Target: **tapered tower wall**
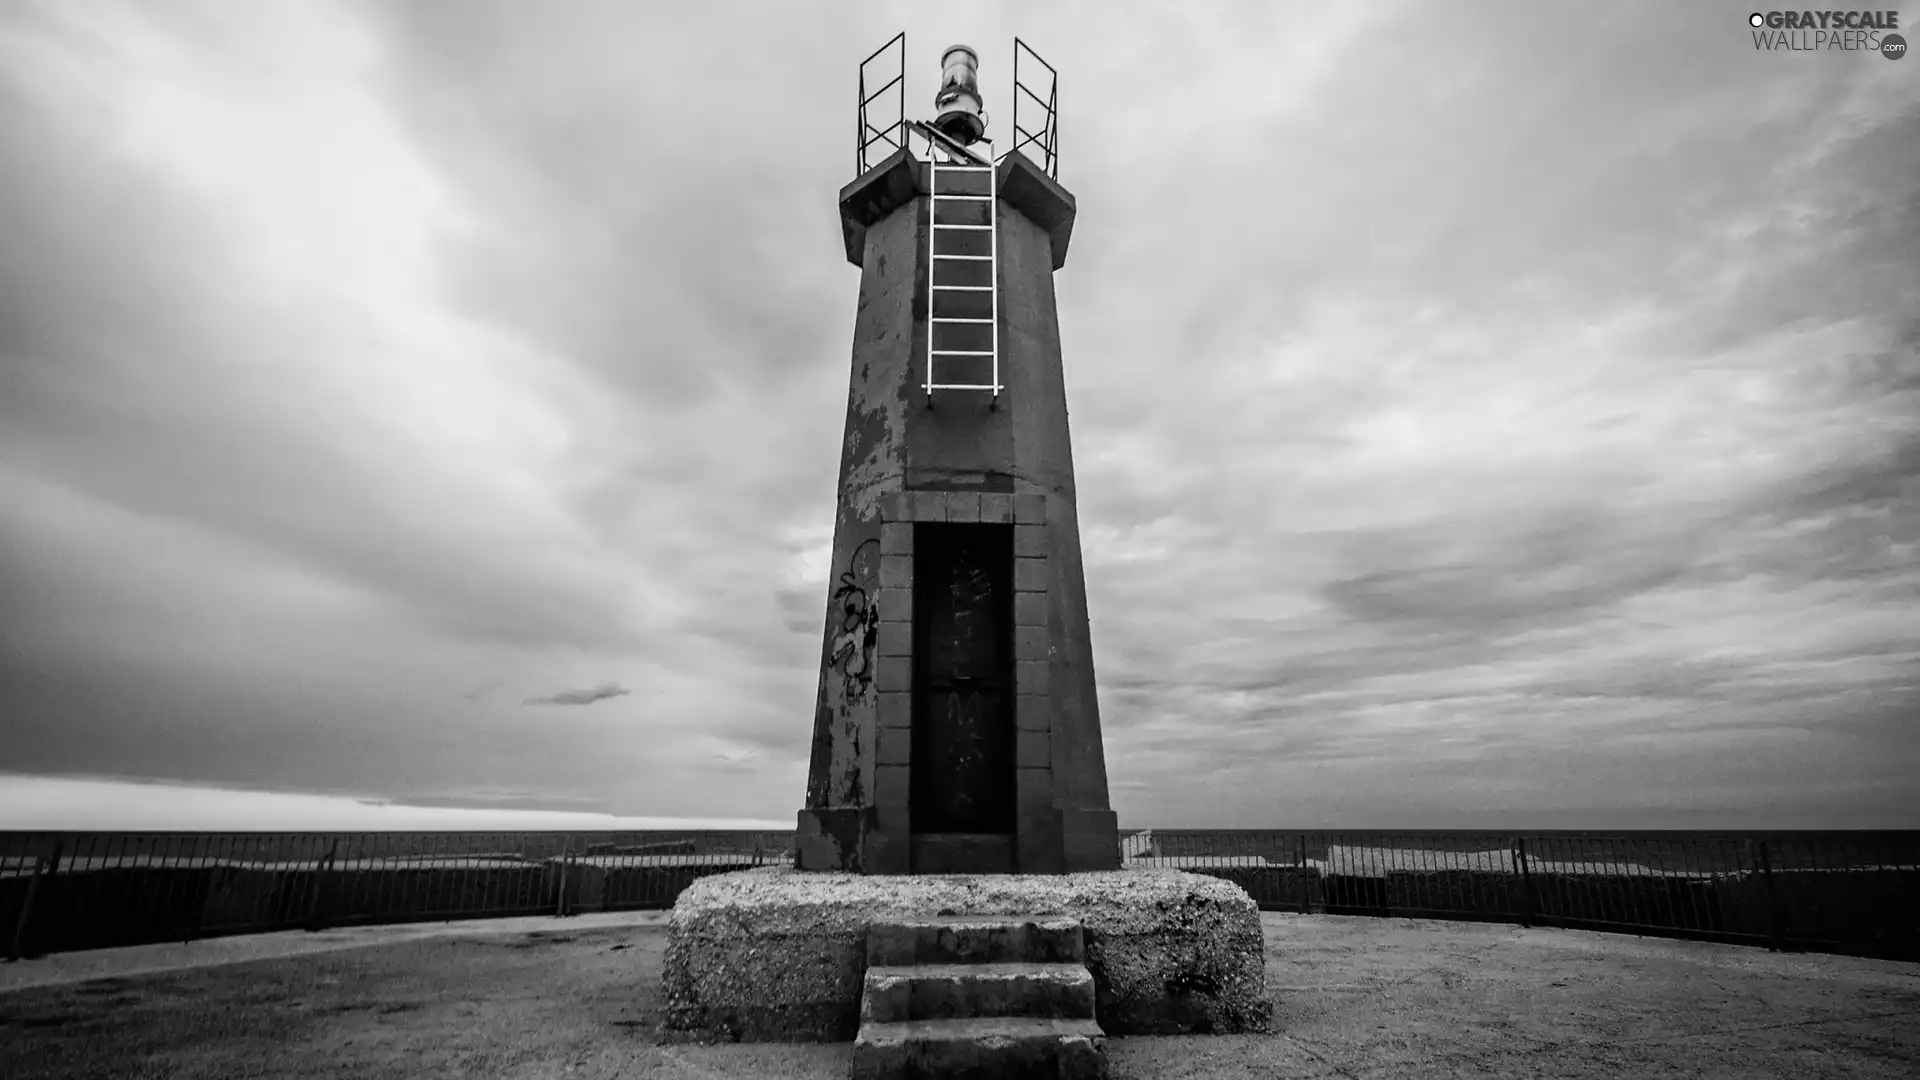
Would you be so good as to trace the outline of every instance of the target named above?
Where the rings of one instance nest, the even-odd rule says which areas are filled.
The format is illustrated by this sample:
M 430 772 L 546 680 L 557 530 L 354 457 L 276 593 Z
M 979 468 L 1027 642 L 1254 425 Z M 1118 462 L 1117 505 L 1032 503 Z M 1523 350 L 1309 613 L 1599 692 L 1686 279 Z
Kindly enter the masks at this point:
M 1021 154 L 1009 154 L 997 169 L 998 323 L 1002 392 L 952 391 L 924 392 L 928 321 L 929 178 L 927 164 L 902 151 L 842 189 L 840 204 L 849 261 L 862 268 L 806 804 L 799 816 L 800 868 L 901 874 L 958 865 L 975 855 L 923 846 L 911 821 L 914 526 L 941 522 L 1004 524 L 1014 535 L 1013 640 L 1016 824 L 1009 870 L 1026 873 L 1110 868 L 1118 864 L 1117 832 L 1108 797 L 1088 621 L 1053 272 L 1064 263 L 1074 212 L 1074 199 Z

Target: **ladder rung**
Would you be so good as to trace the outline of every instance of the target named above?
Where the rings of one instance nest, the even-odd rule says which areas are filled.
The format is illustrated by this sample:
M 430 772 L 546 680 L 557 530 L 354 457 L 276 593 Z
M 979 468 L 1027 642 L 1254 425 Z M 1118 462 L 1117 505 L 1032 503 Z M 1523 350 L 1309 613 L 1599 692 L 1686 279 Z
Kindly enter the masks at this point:
M 970 261 L 993 261 L 993 256 L 987 255 L 974 255 L 954 254 L 932 253 L 931 257 L 937 259 L 965 260 Z
M 937 200 L 962 201 L 992 201 L 994 196 L 986 195 L 950 194 L 933 194 L 928 197 Z
M 992 171 L 993 165 L 960 165 L 935 162 L 934 164 L 938 171 L 943 172 L 957 171 L 974 172 L 983 172 Z
M 932 317 L 928 320 L 933 323 L 991 324 L 996 320 L 988 318 L 954 317 Z
M 928 391 L 937 390 L 974 390 L 999 392 L 1006 387 L 987 384 L 939 384 L 927 385 L 923 384 L 923 389 Z
M 991 350 L 980 351 L 976 350 L 946 350 L 934 349 L 930 351 L 932 355 L 965 356 L 992 356 L 996 354 Z
M 938 284 L 933 284 L 929 287 L 933 289 L 952 291 L 992 291 L 994 287 L 988 286 L 950 285 Z
M 936 222 L 931 226 L 935 229 L 944 229 L 990 231 L 994 228 L 990 225 L 949 224 Z

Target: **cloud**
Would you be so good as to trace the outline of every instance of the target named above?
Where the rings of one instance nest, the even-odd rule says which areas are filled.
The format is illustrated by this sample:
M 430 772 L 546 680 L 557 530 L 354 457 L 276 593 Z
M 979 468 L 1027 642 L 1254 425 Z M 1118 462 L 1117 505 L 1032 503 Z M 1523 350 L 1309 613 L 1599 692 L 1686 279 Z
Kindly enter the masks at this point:
M 1920 593 L 1920 92 L 1902 64 L 1755 53 L 1738 18 L 1635 4 L 1577 16 L 1511 3 L 1462 16 L 1402 4 L 1207 10 L 982 4 L 957 14 L 854 5 L 752 18 L 585 2 L 540 19 L 516 5 L 279 5 L 241 16 L 207 3 L 146 7 L 71 2 L 0 15 L 0 495 L 0 670 L 14 718 L 0 767 L 431 800 L 788 819 L 804 788 L 858 273 L 845 265 L 831 200 L 844 182 L 852 64 L 905 25 L 916 112 L 942 44 L 974 40 L 996 126 L 1009 116 L 1007 48 L 1016 29 L 1064 73 L 1062 180 L 1080 201 L 1071 260 L 1057 278 L 1107 756 L 1121 815 L 1142 824 L 1533 821 L 1912 824 L 1915 594 Z M 544 726 L 520 702 L 600 705 Z
M 474 688 L 463 695 L 464 700 L 477 703 L 487 695 L 500 688 L 504 684 L 499 681 L 493 681 Z
M 792 828 L 790 820 L 608 815 L 546 807 L 472 806 L 471 802 L 498 802 L 486 792 L 463 794 L 467 805 L 435 805 L 431 799 L 387 800 L 336 794 L 304 794 L 146 783 L 114 777 L 50 777 L 0 774 L 0 828 L 15 830 L 122 830 L 133 820 L 144 830 L 215 832 L 244 831 L 579 831 L 706 829 L 782 830 Z
M 608 699 L 628 695 L 632 691 L 613 683 L 606 683 L 592 688 L 562 691 L 549 695 L 530 698 L 524 701 L 525 705 L 581 706 Z

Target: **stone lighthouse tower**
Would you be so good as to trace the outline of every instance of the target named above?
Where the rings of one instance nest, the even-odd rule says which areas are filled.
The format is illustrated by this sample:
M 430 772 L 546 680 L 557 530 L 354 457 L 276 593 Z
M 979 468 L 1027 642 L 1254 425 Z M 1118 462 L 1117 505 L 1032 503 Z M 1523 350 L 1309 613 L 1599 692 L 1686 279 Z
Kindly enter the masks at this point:
M 1110 807 L 1090 643 L 1054 277 L 1067 255 L 1076 201 L 1057 181 L 1055 96 L 1035 94 L 1017 75 L 1024 44 L 1016 42 L 1014 145 L 995 158 L 976 77 L 977 55 L 964 45 L 946 50 L 933 121 L 898 120 L 876 126 L 862 67 L 858 172 L 838 196 L 847 259 L 861 271 L 808 785 L 798 823 L 798 868 L 879 874 L 1056 873 L 1116 868 L 1119 862 L 1115 815 Z

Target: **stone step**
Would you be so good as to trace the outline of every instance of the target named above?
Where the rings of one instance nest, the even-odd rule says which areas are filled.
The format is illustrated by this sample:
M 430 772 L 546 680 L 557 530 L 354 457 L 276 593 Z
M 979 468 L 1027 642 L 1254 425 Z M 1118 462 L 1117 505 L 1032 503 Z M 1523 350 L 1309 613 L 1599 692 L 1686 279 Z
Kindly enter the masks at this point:
M 1084 940 L 1079 920 L 1062 916 L 961 915 L 899 918 L 874 923 L 868 928 L 867 959 L 868 966 L 907 966 L 929 964 L 1024 962 L 1035 963 L 1085 963 Z
M 997 1017 L 1095 1019 L 1095 983 L 1088 969 L 1081 963 L 992 962 L 988 963 L 902 966 L 870 966 L 866 972 L 861 1014 L 862 1023 Z
M 1093 1020 L 1028 1018 L 984 1018 L 931 1020 L 863 1024 L 853 1046 L 851 1073 L 853 1080 L 1077 1080 L 1106 1080 L 1105 1035 Z

